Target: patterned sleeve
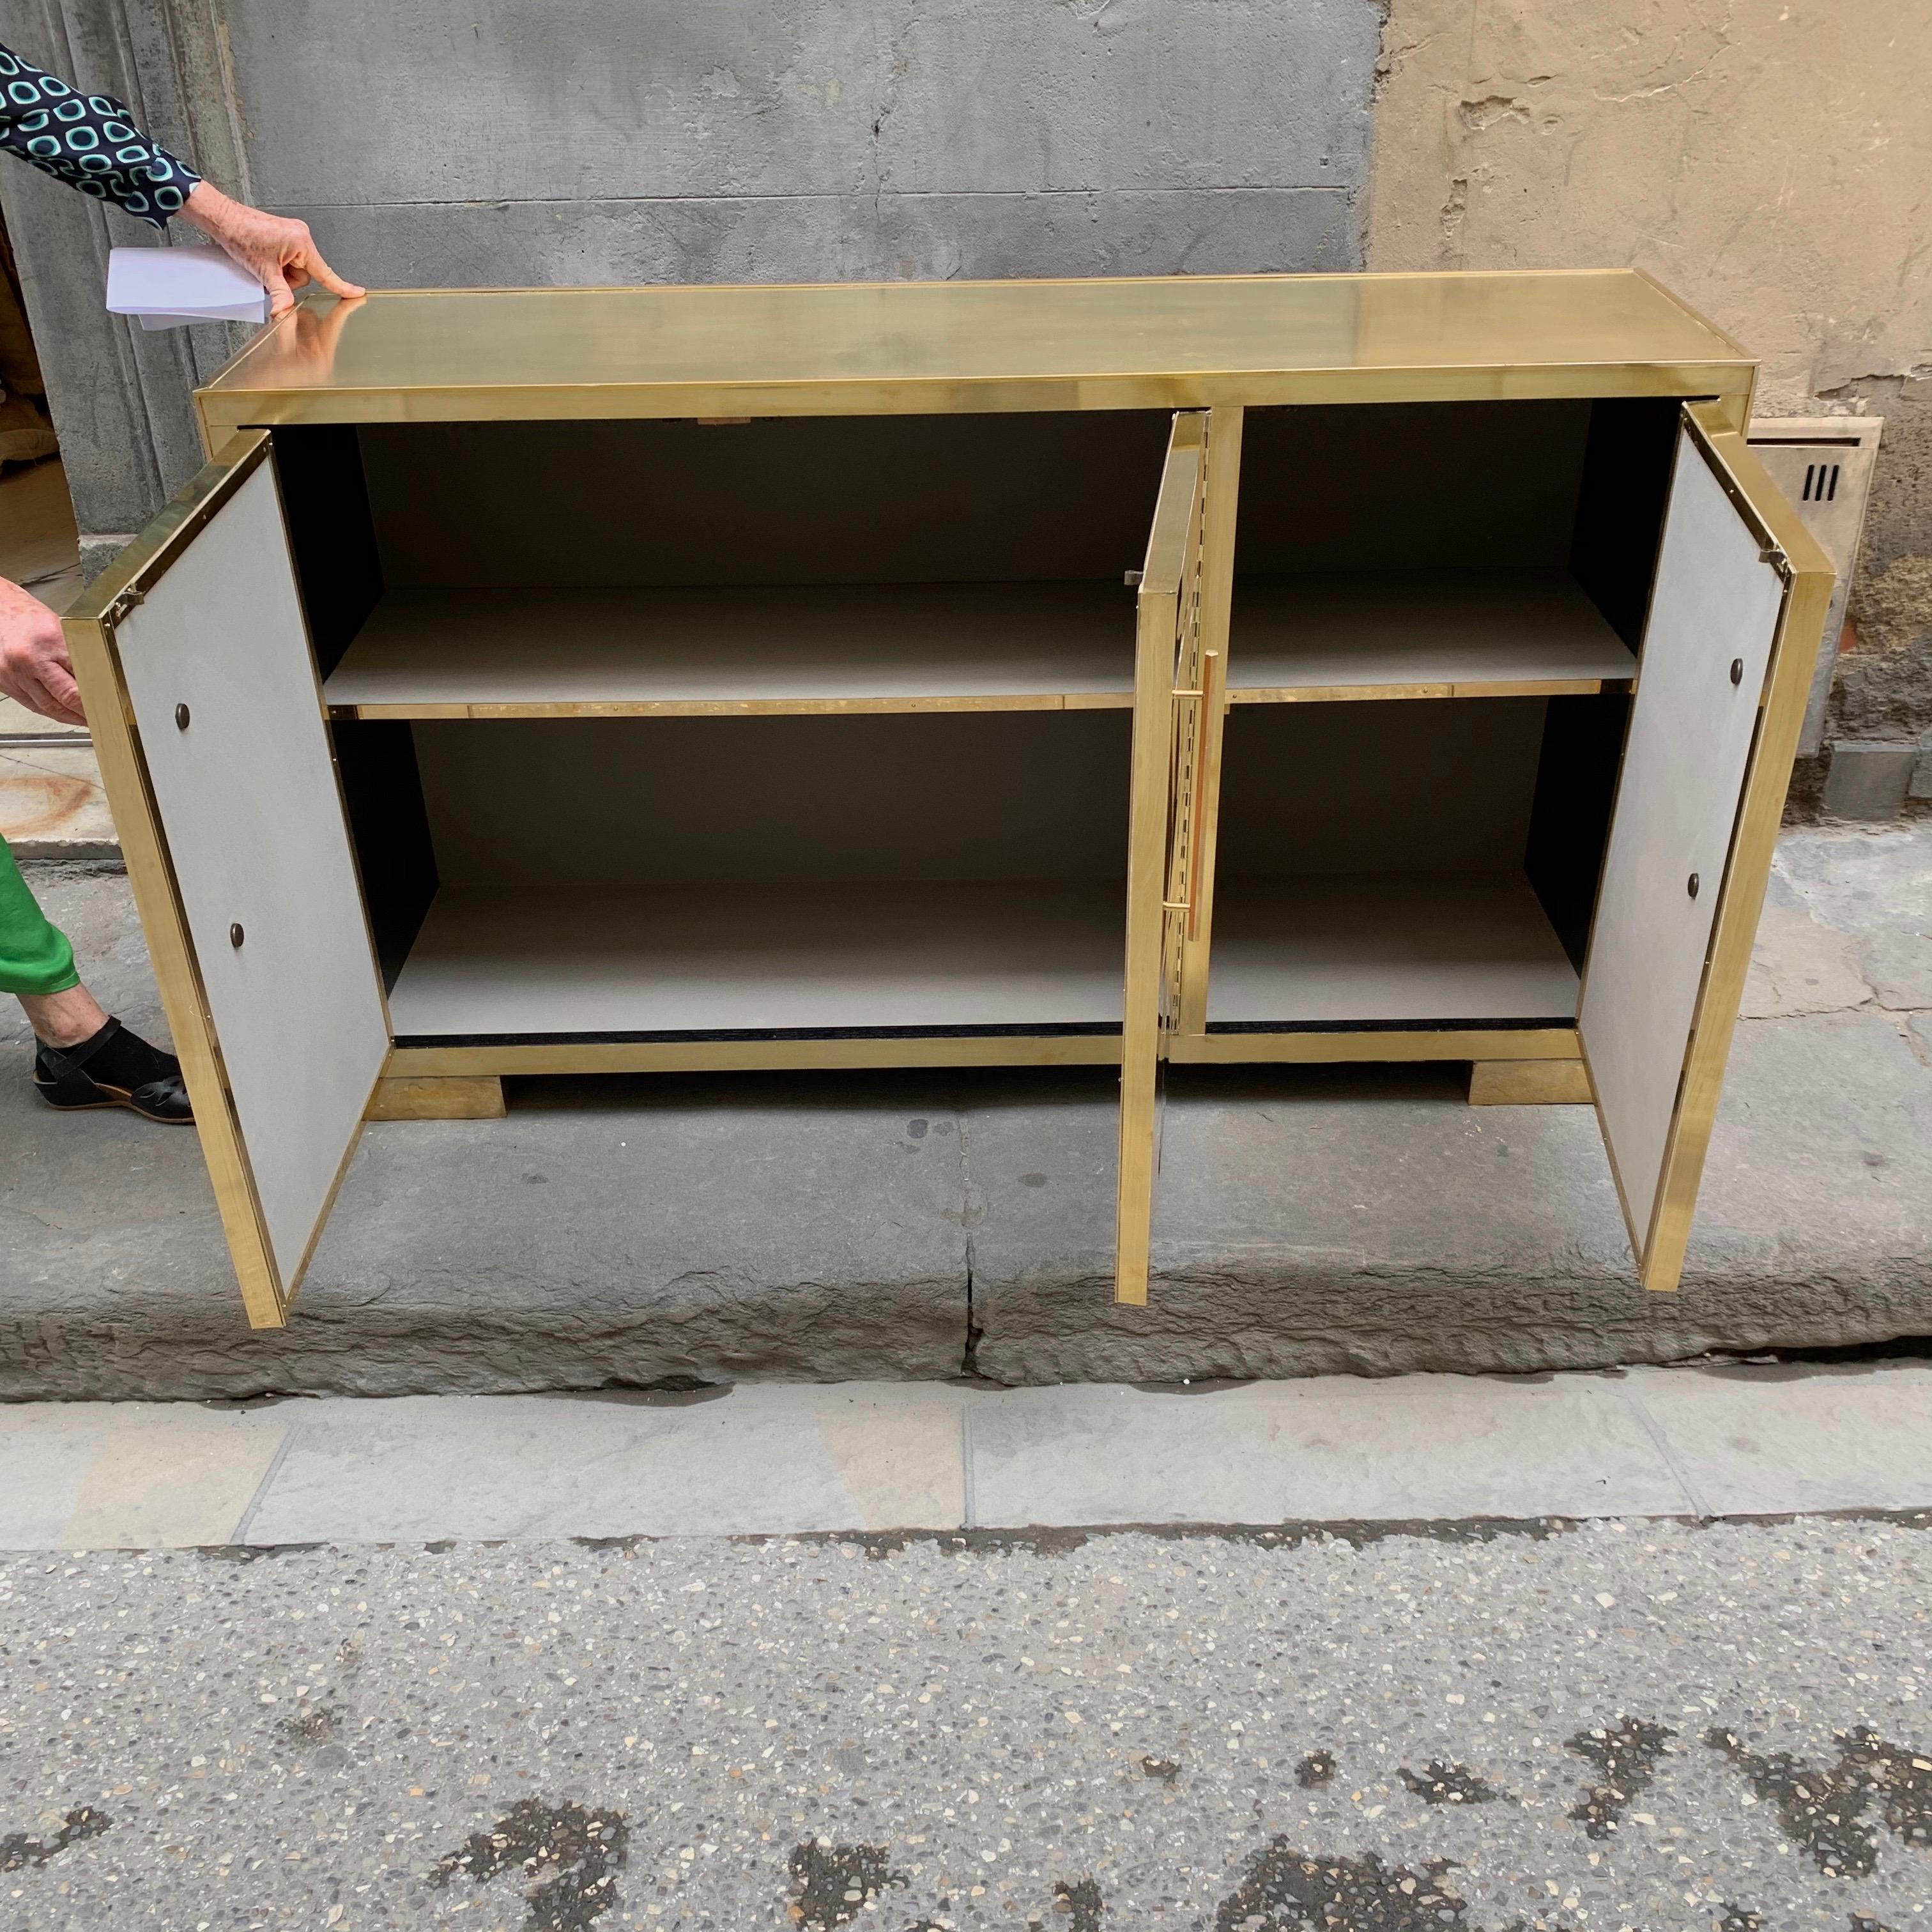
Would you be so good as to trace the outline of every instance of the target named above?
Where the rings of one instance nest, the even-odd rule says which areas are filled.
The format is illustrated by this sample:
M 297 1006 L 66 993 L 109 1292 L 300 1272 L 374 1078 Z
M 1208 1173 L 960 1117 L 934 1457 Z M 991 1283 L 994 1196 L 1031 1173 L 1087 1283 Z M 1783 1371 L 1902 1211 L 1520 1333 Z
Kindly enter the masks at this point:
M 181 209 L 200 176 L 142 133 L 123 104 L 110 94 L 84 95 L 0 44 L 0 147 L 96 200 L 109 202 L 158 229 Z

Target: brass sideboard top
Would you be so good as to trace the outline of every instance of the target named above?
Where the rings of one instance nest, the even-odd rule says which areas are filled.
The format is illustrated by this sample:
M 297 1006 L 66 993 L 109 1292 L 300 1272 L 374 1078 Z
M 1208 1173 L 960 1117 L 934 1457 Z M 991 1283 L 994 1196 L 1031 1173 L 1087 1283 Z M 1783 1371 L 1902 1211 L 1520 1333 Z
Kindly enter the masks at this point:
M 282 423 L 1125 407 L 1599 394 L 1708 395 L 1748 398 L 1755 362 L 1739 345 L 1638 271 L 1081 279 L 1061 280 L 394 292 L 343 304 L 314 297 L 266 330 L 198 397 L 211 446 L 236 427 Z

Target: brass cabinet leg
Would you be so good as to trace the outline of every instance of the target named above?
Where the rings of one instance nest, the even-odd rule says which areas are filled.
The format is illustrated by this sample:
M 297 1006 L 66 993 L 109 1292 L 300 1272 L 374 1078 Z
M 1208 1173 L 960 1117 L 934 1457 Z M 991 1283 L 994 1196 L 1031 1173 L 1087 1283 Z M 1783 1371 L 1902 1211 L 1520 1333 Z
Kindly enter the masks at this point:
M 1592 1104 L 1594 1099 L 1586 1065 L 1581 1060 L 1538 1059 L 1532 1060 L 1472 1061 L 1468 1102 L 1472 1105 Z
M 386 1077 L 378 1082 L 365 1116 L 371 1121 L 446 1119 L 488 1119 L 503 1118 L 506 1112 L 501 1079 L 495 1076 Z
M 1114 1300 L 1121 1305 L 1145 1306 L 1148 1296 L 1154 1168 L 1156 1062 L 1151 1047 L 1124 1066 L 1120 1108 L 1120 1148 Z

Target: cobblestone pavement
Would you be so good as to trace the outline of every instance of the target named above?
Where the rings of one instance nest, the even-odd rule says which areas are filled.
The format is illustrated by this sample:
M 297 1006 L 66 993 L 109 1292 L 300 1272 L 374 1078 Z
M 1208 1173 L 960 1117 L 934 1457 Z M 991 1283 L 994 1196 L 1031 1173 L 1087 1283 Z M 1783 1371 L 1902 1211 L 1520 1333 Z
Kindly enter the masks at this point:
M 1636 1521 L 1296 1534 L 1294 1532 L 500 1544 L 52 1554 L 0 1558 L 0 1924 L 10 1928 L 310 1927 L 649 1928 L 1212 1928 L 1212 1932 L 1583 1932 L 1906 1930 L 1932 1923 L 1931 1516 L 1712 1524 Z

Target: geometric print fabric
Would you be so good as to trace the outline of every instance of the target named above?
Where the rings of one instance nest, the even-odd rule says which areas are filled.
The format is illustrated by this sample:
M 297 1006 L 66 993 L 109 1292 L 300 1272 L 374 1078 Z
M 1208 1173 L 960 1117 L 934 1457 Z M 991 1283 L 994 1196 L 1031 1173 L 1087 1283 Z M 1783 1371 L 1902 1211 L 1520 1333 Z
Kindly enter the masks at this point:
M 109 202 L 158 228 L 164 228 L 170 217 L 179 212 L 200 176 L 142 134 L 123 104 L 110 94 L 85 95 L 0 44 L 0 146 L 95 200 Z

